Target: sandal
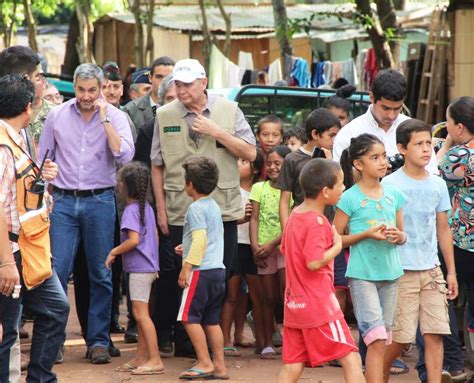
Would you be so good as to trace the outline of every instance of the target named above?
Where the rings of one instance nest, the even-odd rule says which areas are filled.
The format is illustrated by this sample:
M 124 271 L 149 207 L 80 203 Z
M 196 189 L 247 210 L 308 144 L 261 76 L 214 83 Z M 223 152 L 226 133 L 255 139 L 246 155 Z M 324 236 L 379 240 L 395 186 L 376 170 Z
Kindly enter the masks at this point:
M 138 366 L 134 366 L 129 363 L 124 363 L 123 365 L 119 366 L 114 370 L 117 372 L 131 372 L 136 369 L 137 369 Z
M 390 374 L 393 375 L 399 375 L 408 373 L 410 369 L 409 368 L 408 366 L 403 360 L 399 359 L 395 359 L 392 363 L 391 367 L 390 368 Z
M 205 372 L 194 367 L 191 367 L 183 372 L 179 377 L 179 379 L 184 380 L 195 380 L 210 379 L 214 376 L 213 372 Z
M 274 347 L 265 347 L 262 351 L 260 355 L 260 358 L 266 360 L 276 359 L 277 358 L 277 354 L 273 348 Z
M 224 355 L 227 357 L 240 357 L 241 355 L 240 351 L 235 347 L 224 347 Z
M 130 373 L 133 375 L 153 375 L 164 374 L 164 369 L 158 369 L 150 367 L 144 366 L 142 366 L 135 369 Z

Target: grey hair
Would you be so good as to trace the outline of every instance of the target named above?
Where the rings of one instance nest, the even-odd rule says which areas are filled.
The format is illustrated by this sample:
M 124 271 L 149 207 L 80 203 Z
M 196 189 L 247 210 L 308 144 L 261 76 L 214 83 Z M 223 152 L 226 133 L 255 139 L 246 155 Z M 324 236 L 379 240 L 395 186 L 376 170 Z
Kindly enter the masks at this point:
M 139 88 L 139 84 L 135 83 L 131 83 L 133 84 L 130 84 L 129 88 L 130 90 L 138 92 Z
M 173 75 L 169 73 L 169 75 L 163 78 L 161 82 L 158 90 L 157 93 L 159 104 L 163 105 L 164 103 L 165 98 L 166 94 L 170 88 L 174 85 L 174 83 L 172 79 Z
M 104 76 L 102 69 L 98 65 L 90 63 L 86 63 L 78 65 L 74 72 L 74 82 L 75 84 L 78 78 L 86 80 L 97 79 L 99 85 L 103 84 Z

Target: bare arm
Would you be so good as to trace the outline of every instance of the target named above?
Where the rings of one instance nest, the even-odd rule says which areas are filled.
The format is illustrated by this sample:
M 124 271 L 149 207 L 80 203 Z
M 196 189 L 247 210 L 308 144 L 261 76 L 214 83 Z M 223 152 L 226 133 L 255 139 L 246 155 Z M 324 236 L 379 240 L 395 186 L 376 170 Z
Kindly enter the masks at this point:
M 121 140 L 122 140 L 120 136 L 110 122 L 104 122 L 106 123 L 102 123 L 102 125 L 106 134 L 108 142 L 109 147 L 112 152 L 116 154 L 120 154 L 121 152 Z
M 163 235 L 169 236 L 168 220 L 166 208 L 166 203 L 164 187 L 163 180 L 163 174 L 164 166 L 162 165 L 159 166 L 152 163 L 151 170 L 151 177 L 152 183 L 156 204 L 158 225 Z
M 385 225 L 375 226 L 363 232 L 355 234 L 344 234 L 348 224 L 350 217 L 344 213 L 341 209 L 337 208 L 334 220 L 334 225 L 337 231 L 342 237 L 342 247 L 345 248 L 353 245 L 363 240 L 370 238 L 378 240 L 386 240 L 385 232 Z
M 323 259 L 319 260 L 312 261 L 307 263 L 307 268 L 311 271 L 315 271 L 325 266 L 341 252 L 342 248 L 342 238 L 338 233 L 335 227 L 333 225 L 332 229 L 333 237 L 333 246 L 324 252 Z
M 289 218 L 290 204 L 291 196 L 291 192 L 282 190 L 280 195 L 279 206 L 279 216 L 281 224 L 282 230 L 283 231 Z
M 438 243 L 446 266 L 447 272 L 448 295 L 448 299 L 455 299 L 458 294 L 458 283 L 456 277 L 456 271 L 454 257 L 452 233 L 448 221 L 447 212 L 438 212 L 436 215 L 436 223 Z
M 20 279 L 18 271 L 12 251 L 8 235 L 8 229 L 3 204 L 0 203 L 0 264 L 5 266 L 0 266 L 0 293 L 7 296 L 11 295 L 16 285 L 20 284 Z
M 249 233 L 252 250 L 254 255 L 257 253 L 258 249 L 258 235 L 259 213 L 259 203 L 255 202 L 256 201 L 251 201 L 252 205 L 252 212 L 249 223 Z
M 110 270 L 110 266 L 114 261 L 117 256 L 128 252 L 136 248 L 140 242 L 140 238 L 139 233 L 132 230 L 128 230 L 128 238 L 118 246 L 112 249 L 109 254 L 105 262 L 106 267 Z

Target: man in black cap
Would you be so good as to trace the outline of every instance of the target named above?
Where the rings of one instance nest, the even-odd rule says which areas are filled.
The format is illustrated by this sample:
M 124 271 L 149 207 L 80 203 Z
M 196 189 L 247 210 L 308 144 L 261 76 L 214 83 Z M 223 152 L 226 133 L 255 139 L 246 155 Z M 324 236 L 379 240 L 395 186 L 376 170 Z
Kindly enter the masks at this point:
M 124 107 L 124 111 L 128 113 L 138 130 L 145 122 L 154 118 L 157 106 L 159 106 L 157 92 L 163 78 L 170 74 L 172 72 L 175 62 L 169 57 L 164 56 L 155 60 L 152 65 L 148 76 L 151 84 L 151 90 L 147 95 L 130 102 Z

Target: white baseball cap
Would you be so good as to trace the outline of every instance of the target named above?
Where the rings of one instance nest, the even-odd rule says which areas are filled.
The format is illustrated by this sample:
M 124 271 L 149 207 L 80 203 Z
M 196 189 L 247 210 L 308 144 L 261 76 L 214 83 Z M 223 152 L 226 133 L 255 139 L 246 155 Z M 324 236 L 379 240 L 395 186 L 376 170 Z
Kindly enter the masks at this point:
M 200 64 L 198 60 L 192 59 L 184 59 L 180 60 L 175 64 L 172 75 L 172 81 L 180 81 L 186 83 L 190 83 L 198 79 L 206 78 L 205 68 Z

